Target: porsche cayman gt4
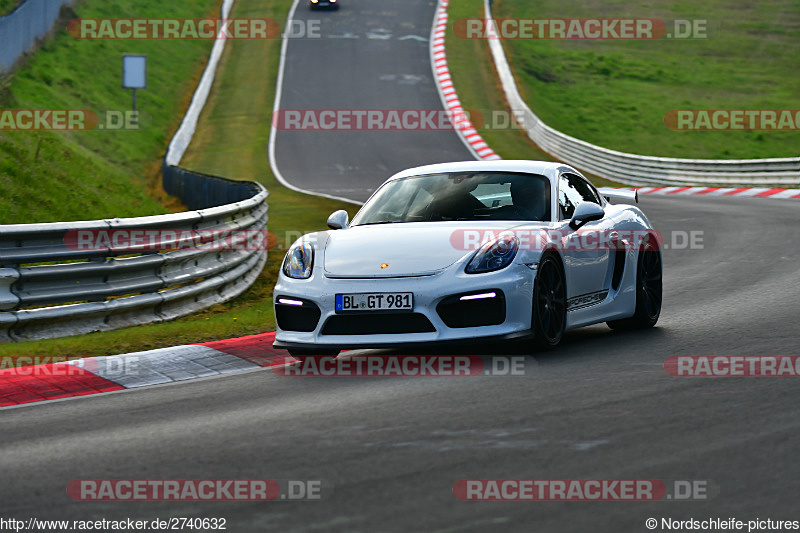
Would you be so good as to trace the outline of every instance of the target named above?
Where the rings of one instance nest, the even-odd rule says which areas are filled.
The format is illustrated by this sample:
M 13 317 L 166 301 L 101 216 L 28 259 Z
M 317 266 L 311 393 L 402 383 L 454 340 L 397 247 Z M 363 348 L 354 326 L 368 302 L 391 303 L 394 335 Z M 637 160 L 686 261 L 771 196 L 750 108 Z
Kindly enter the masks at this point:
M 560 163 L 506 160 L 447 163 L 413 168 L 394 175 L 378 188 L 350 222 L 346 211 L 337 211 L 327 219 L 330 230 L 303 235 L 287 251 L 273 295 L 277 328 L 275 346 L 301 357 L 333 355 L 344 349 L 406 346 L 412 344 L 509 340 L 529 341 L 546 348 L 558 345 L 564 331 L 605 321 L 613 328 L 641 328 L 654 326 L 659 317 L 662 299 L 660 238 L 642 211 L 632 203 L 639 200 L 634 190 L 598 189 L 572 167 Z

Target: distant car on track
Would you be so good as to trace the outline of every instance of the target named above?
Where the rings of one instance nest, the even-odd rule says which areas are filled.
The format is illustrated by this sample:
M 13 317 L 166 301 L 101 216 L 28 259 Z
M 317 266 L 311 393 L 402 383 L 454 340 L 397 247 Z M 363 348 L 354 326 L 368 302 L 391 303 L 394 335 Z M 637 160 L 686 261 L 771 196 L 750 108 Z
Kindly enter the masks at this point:
M 447 163 L 414 168 L 396 174 L 379 187 L 349 223 L 346 211 L 335 211 L 327 221 L 331 230 L 308 234 L 296 241 L 285 256 L 273 296 L 277 328 L 275 345 L 299 357 L 333 355 L 344 349 L 391 347 L 430 343 L 529 339 L 543 348 L 558 345 L 565 330 L 606 321 L 613 328 L 638 328 L 654 326 L 660 315 L 662 297 L 660 240 L 642 211 L 633 204 L 610 204 L 607 199 L 639 200 L 634 190 L 597 189 L 574 168 L 560 163 L 506 160 Z
M 339 0 L 309 0 L 309 5 L 311 9 L 323 8 L 338 9 L 339 7 Z

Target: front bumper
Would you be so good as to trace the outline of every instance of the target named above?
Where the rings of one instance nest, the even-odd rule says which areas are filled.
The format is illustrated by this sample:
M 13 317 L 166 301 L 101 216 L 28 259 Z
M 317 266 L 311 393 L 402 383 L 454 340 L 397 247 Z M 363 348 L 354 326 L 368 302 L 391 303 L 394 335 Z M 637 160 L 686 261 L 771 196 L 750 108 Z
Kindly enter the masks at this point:
M 277 326 L 275 348 L 340 349 L 394 347 L 412 344 L 453 344 L 481 340 L 503 340 L 531 336 L 532 295 L 535 271 L 522 264 L 513 264 L 500 271 L 482 274 L 465 274 L 462 266 L 452 267 L 430 276 L 359 279 L 328 278 L 317 266 L 308 280 L 291 279 L 281 275 L 273 292 Z M 340 293 L 362 293 L 367 292 L 412 292 L 414 296 L 413 313 L 369 313 L 337 314 L 334 309 L 335 294 Z M 496 303 L 469 301 L 454 305 L 459 296 L 492 291 L 503 300 L 503 316 L 498 318 Z M 286 316 L 298 317 L 297 313 L 287 314 L 279 301 L 295 300 L 294 312 L 304 307 L 305 320 L 287 322 Z M 297 306 L 296 301 L 304 302 L 304 306 Z

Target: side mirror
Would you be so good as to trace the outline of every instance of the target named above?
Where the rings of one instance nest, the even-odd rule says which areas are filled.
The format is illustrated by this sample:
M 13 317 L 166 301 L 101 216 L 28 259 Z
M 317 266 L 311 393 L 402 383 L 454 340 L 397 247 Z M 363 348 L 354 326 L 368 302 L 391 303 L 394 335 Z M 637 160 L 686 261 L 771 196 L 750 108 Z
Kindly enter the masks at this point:
M 340 229 L 344 229 L 348 228 L 349 216 L 346 210 L 338 210 L 333 213 L 328 217 L 327 222 L 327 226 L 331 229 L 336 230 Z
M 577 206 L 569 223 L 570 228 L 577 230 L 588 222 L 602 219 L 605 215 L 604 210 L 601 206 L 593 202 L 585 201 Z

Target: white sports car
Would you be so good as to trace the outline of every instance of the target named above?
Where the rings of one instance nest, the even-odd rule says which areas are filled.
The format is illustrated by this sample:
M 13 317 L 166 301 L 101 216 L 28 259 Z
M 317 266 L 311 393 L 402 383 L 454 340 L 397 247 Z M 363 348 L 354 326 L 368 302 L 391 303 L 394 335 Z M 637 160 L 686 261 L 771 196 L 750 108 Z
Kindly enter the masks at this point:
M 327 221 L 331 230 L 308 234 L 296 241 L 286 254 L 273 296 L 277 328 L 275 346 L 300 357 L 335 355 L 342 349 L 394 347 L 416 344 L 510 340 L 529 340 L 541 347 L 557 346 L 565 330 L 606 321 L 613 328 L 653 327 L 659 317 L 662 299 L 660 238 L 640 209 L 630 204 L 611 205 L 607 199 L 639 200 L 634 190 L 597 189 L 576 170 L 561 163 L 504 160 L 446 163 L 413 168 L 394 175 L 375 191 L 349 224 L 346 211 L 335 211 Z

